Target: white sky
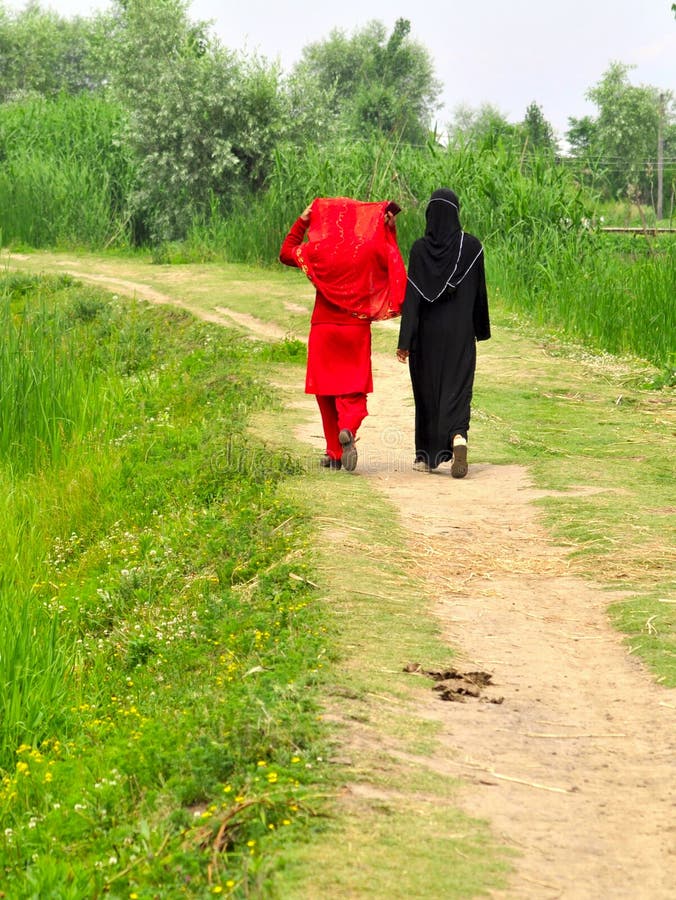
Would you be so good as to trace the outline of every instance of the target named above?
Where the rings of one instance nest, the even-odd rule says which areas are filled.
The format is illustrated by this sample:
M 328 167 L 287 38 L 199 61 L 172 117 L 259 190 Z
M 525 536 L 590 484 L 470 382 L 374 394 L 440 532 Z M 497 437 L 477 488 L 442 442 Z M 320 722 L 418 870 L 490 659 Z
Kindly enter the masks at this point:
M 461 2 L 454 0 L 349 0 L 327 3 L 310 0 L 282 3 L 271 0 L 193 0 L 189 8 L 193 20 L 213 20 L 213 28 L 224 45 L 234 50 L 255 51 L 271 60 L 278 59 L 286 71 L 299 59 L 303 46 L 326 38 L 334 27 L 349 33 L 375 18 L 383 22 L 389 33 L 398 17 L 410 19 L 412 37 L 426 47 L 433 59 L 437 78 L 443 83 L 442 106 L 436 117 L 440 130 L 452 119 L 453 109 L 461 103 L 475 108 L 488 101 L 512 122 L 520 121 L 532 100 L 538 103 L 559 136 L 568 128 L 568 118 L 593 114 L 595 109 L 585 98 L 585 92 L 598 81 L 613 60 L 637 66 L 630 74 L 632 84 L 647 84 L 676 92 L 676 21 L 670 7 L 673 0 L 472 0 Z M 42 0 L 42 6 L 54 8 L 60 15 L 87 15 L 107 7 L 107 0 Z M 20 0 L 8 0 L 5 8 L 20 9 L 26 4 Z

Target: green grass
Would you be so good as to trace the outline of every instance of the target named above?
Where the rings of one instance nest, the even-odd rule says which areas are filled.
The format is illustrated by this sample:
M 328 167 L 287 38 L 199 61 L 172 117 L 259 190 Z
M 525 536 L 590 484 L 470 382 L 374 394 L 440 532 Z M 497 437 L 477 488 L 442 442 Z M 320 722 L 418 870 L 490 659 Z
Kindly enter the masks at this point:
M 124 118 L 122 111 L 108 100 L 84 94 L 74 97 L 63 96 L 54 100 L 34 99 L 0 105 L 0 234 L 4 242 L 33 246 L 88 246 L 99 248 L 113 244 L 124 245 L 129 243 L 131 228 L 126 212 L 133 179 L 131 155 L 120 139 Z
M 510 309 L 537 325 L 559 330 L 563 336 L 583 344 L 593 351 L 632 356 L 647 360 L 667 373 L 666 380 L 672 379 L 675 365 L 676 322 L 673 299 L 673 285 L 676 280 L 676 243 L 671 235 L 647 245 L 645 239 L 629 248 L 612 237 L 598 233 L 576 234 L 545 227 L 541 234 L 486 247 L 489 282 L 500 291 Z
M 97 314 L 96 302 L 85 291 L 72 306 L 59 303 L 72 284 L 72 280 L 66 276 L 49 279 L 17 275 L 0 279 L 0 461 L 18 470 L 38 470 L 43 462 L 53 462 L 87 433 L 101 426 L 106 411 L 93 398 L 103 392 L 98 384 L 101 365 L 96 333 L 85 334 L 81 326 Z M 114 360 L 106 360 L 107 364 L 115 365 Z
M 278 493 L 280 486 L 300 465 L 286 454 L 266 452 L 243 431 L 252 411 L 275 401 L 258 375 L 261 365 L 251 343 L 213 326 L 200 325 L 185 314 L 114 301 L 71 283 L 51 294 L 53 317 L 87 357 L 94 330 L 100 370 L 94 386 L 101 419 L 93 430 L 63 436 L 59 455 L 35 457 L 31 470 L 5 465 L 0 497 L 7 539 L 0 557 L 0 665 L 2 712 L 0 732 L 0 860 L 3 889 L 14 897 L 128 895 L 161 885 L 165 895 L 203 896 L 213 888 L 245 893 L 265 890 L 276 857 L 294 836 L 306 832 L 322 809 L 324 729 L 317 718 L 316 689 L 327 639 L 323 607 L 308 576 L 307 523 L 303 509 Z M 14 316 L 30 315 L 31 290 L 13 279 Z M 54 334 L 31 332 L 31 341 L 54 344 Z M 22 286 L 23 308 L 17 299 L 17 283 Z M 273 354 L 286 359 L 284 345 Z M 72 309 L 81 313 L 74 327 Z
M 627 635 L 627 643 L 630 650 L 644 660 L 656 674 L 657 681 L 671 687 L 676 686 L 676 613 L 674 599 L 676 592 L 676 584 L 673 580 L 661 585 L 659 590 L 649 590 L 625 600 L 612 604 L 609 610 L 614 626 Z

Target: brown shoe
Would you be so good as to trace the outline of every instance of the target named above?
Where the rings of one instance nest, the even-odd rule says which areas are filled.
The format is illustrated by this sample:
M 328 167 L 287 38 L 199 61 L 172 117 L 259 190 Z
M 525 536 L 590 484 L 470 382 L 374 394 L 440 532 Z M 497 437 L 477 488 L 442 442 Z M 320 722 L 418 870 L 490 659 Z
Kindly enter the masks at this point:
M 358 456 L 353 433 L 347 429 L 342 429 L 339 434 L 339 438 L 342 448 L 341 462 L 344 469 L 351 472 L 355 470 L 357 463 Z
M 468 471 L 467 452 L 467 444 L 460 444 L 453 447 L 453 454 L 451 466 L 451 475 L 455 478 L 462 478 L 466 476 Z
M 327 468 L 335 470 L 340 470 L 342 466 L 341 459 L 337 459 L 330 457 L 327 453 L 321 458 L 319 463 L 320 467 Z

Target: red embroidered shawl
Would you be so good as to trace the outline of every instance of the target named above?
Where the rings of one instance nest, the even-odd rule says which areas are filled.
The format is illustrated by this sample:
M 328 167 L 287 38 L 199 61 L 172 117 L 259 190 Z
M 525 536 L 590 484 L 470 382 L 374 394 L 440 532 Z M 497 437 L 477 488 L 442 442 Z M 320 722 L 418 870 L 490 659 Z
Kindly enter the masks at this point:
M 293 248 L 298 264 L 317 289 L 329 302 L 362 318 L 373 320 L 390 318 L 400 314 L 406 287 L 406 269 L 397 243 L 395 229 L 385 225 L 385 211 L 389 201 L 362 202 L 347 198 L 316 198 L 312 204 L 307 242 Z

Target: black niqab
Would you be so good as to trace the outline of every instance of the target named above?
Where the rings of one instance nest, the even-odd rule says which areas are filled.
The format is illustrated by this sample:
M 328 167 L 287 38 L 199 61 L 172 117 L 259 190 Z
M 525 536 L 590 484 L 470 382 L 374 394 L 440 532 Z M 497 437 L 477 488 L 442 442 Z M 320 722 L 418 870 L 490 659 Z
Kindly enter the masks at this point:
M 466 276 L 483 252 L 480 244 L 474 239 L 467 240 L 459 221 L 459 201 L 455 193 L 449 189 L 443 187 L 432 194 L 426 210 L 426 231 L 424 237 L 416 241 L 411 250 L 408 272 L 408 291 L 412 290 L 430 303 L 438 299 L 448 290 L 453 292 Z

